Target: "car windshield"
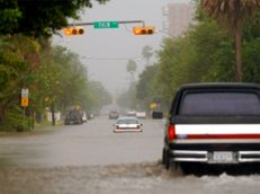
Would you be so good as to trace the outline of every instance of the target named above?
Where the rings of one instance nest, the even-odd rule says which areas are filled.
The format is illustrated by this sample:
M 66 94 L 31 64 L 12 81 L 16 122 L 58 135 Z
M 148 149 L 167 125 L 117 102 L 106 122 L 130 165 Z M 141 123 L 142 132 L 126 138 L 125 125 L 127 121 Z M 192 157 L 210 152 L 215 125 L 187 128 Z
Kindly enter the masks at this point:
M 117 121 L 117 124 L 138 124 L 139 123 L 138 120 L 134 119 L 121 119 Z

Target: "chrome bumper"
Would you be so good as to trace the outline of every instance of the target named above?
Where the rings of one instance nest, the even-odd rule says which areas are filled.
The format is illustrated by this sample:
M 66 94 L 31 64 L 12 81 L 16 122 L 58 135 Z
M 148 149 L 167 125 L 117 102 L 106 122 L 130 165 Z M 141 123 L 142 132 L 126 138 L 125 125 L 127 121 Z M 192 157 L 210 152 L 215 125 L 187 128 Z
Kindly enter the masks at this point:
M 130 132 L 141 132 L 144 130 L 140 129 L 114 129 L 113 132 L 116 133 Z
M 175 151 L 171 151 L 172 159 L 172 161 L 181 162 L 196 162 L 212 164 L 236 164 L 243 163 L 256 162 L 260 162 L 260 151 L 238 151 L 212 152 L 204 151 L 184 150 L 173 150 Z M 214 156 L 215 153 L 228 153 L 230 157 L 227 159 L 223 158 L 223 159 L 216 160 Z

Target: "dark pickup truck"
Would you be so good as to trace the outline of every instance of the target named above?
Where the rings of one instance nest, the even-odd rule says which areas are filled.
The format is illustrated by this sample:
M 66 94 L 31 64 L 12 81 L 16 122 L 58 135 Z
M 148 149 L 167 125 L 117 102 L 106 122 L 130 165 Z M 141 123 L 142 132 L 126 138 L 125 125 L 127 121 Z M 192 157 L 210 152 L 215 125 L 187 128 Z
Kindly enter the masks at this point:
M 208 166 L 225 166 L 245 164 L 260 164 L 260 85 L 245 83 L 199 83 L 193 84 L 183 85 L 177 92 L 173 101 L 165 131 L 162 161 L 166 169 L 174 167 L 179 167 L 183 168 L 195 163 L 200 164 L 205 164 Z

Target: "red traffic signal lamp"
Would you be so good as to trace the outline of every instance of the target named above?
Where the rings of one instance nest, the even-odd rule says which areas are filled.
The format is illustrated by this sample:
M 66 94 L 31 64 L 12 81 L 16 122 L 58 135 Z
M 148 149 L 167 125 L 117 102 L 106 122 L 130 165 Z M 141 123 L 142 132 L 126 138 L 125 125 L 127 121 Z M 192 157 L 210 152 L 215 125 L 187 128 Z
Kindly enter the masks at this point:
M 149 26 L 144 26 L 142 27 L 138 26 L 140 27 L 133 27 L 133 31 L 135 35 L 150 35 L 154 34 L 155 30 L 155 27 Z
M 75 27 L 68 27 L 63 29 L 64 35 L 68 36 L 73 35 L 82 35 L 86 32 L 85 31 L 83 27 L 77 27 L 73 26 Z

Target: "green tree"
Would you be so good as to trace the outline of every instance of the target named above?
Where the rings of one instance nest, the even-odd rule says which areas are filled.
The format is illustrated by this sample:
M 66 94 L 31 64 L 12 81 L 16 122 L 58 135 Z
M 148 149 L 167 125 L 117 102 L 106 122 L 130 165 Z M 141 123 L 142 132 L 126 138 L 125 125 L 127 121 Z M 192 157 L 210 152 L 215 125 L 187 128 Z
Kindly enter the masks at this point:
M 224 67 L 229 68 L 225 73 L 234 73 L 234 69 L 230 69 L 230 64 L 232 64 L 232 48 L 226 46 L 229 45 L 233 45 L 226 31 L 218 26 L 214 20 L 206 18 L 204 19 L 191 28 L 182 36 L 175 39 L 164 39 L 161 49 L 157 52 L 159 61 L 158 75 L 157 73 L 159 87 L 162 92 L 161 95 L 166 103 L 170 103 L 173 94 L 179 86 L 186 83 L 208 81 L 215 81 L 212 76 L 219 75 L 215 68 L 216 64 L 221 64 L 221 68 Z M 222 75 L 221 81 L 224 81 L 225 80 Z M 234 77 L 228 75 L 229 79 Z
M 160 92 L 158 87 L 156 78 L 158 69 L 158 65 L 151 65 L 153 66 L 148 66 L 141 74 L 139 77 L 139 80 L 137 84 L 136 85 L 136 99 L 137 97 L 139 107 L 145 110 L 149 110 L 149 106 L 155 96 L 159 96 Z
M 14 31 L 17 30 L 17 26 L 19 25 L 19 21 L 22 17 L 22 12 L 19 10 L 18 5 L 18 1 L 14 1 L 2 0 L 0 2 L 0 8 L 1 6 L 0 13 L 0 24 L 1 22 L 0 29 L 0 34 L 9 34 L 9 33 Z
M 219 23 L 229 28 L 233 35 L 234 33 L 235 47 L 235 77 L 236 81 L 242 81 L 242 74 L 241 43 L 243 20 L 252 16 L 256 11 L 260 9 L 260 1 L 252 0 L 202 0 L 202 9 L 210 15 L 211 17 L 216 18 Z
M 91 104 L 89 105 L 89 109 L 91 109 L 86 111 L 90 111 L 94 113 L 99 113 L 102 107 L 104 106 L 112 103 L 112 97 L 110 93 L 106 91 L 106 90 L 103 85 L 99 82 L 95 81 L 90 81 L 89 85 L 90 85 L 89 91 L 91 96 L 90 95 L 90 100 Z
M 88 106 L 89 100 L 89 96 L 88 89 L 89 91 L 89 86 L 87 78 L 87 70 L 79 60 L 79 56 L 64 48 L 59 46 L 53 48 L 47 52 L 42 55 L 42 65 L 38 77 L 40 82 L 38 87 L 41 87 L 41 91 L 45 91 L 41 95 L 44 99 L 49 99 L 49 104 L 55 102 L 55 105 L 59 107 L 60 110 L 64 112 L 69 106 L 79 106 L 85 110 Z
M 173 39 L 164 39 L 160 49 L 157 53 L 159 61 L 158 72 L 155 76 L 157 81 L 157 87 L 160 92 L 163 99 L 162 101 L 166 103 L 170 102 L 174 93 L 179 86 L 186 83 L 195 82 L 220 82 L 235 81 L 235 55 L 234 40 L 227 29 L 223 28 L 217 24 L 217 21 L 200 12 L 201 7 L 198 7 L 197 16 L 197 23 L 188 29 L 188 31 L 180 37 Z M 259 23 L 260 19 L 260 12 L 253 16 L 248 20 L 243 21 L 244 26 L 243 31 L 243 50 L 242 55 L 243 69 L 243 81 L 248 82 L 255 82 L 259 83 L 259 77 L 260 67 L 257 63 L 259 60 L 259 56 L 258 52 L 260 49 L 259 39 L 260 33 Z
M 17 130 L 25 127 L 27 120 L 24 116 L 24 112 L 20 105 L 21 89 L 34 87 L 32 80 L 34 81 L 35 71 L 37 71 L 38 63 L 39 44 L 33 39 L 19 35 L 14 36 L 0 37 L 2 43 L 0 49 L 0 129 L 10 129 Z
M 93 7 L 90 0 L 39 0 L 0 0 L 0 24 L 0 34 L 11 34 L 22 33 L 26 35 L 37 37 L 44 36 L 49 37 L 58 30 L 68 25 L 68 18 L 76 19 L 80 18 L 79 17 L 78 11 L 85 7 Z M 109 0 L 95 0 L 100 3 L 104 3 Z

